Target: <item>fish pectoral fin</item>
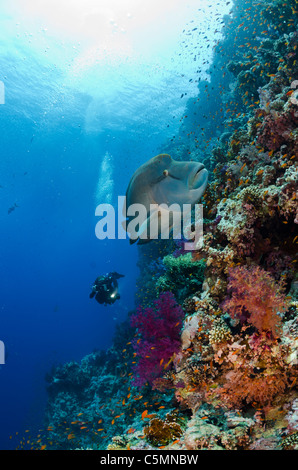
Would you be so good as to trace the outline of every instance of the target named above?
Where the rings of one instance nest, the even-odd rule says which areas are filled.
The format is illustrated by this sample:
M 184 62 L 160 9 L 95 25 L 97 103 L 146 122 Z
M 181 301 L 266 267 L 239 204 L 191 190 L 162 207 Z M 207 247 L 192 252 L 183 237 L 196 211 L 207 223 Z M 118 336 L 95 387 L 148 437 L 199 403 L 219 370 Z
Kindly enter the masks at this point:
M 141 238 L 147 238 L 147 220 L 148 222 L 147 216 L 146 218 L 139 228 L 137 223 L 132 225 L 129 223 L 133 221 L 133 219 L 129 219 L 125 222 L 122 223 L 123 229 L 127 232 L 129 239 L 130 246 L 136 242 Z
M 127 230 L 129 237 L 131 245 L 136 242 L 139 244 L 143 244 L 147 243 L 151 240 L 155 240 L 159 238 L 164 239 L 168 239 L 171 232 L 173 228 L 173 217 L 171 213 L 166 209 L 164 207 L 158 206 L 158 209 L 150 212 L 148 216 L 136 231 L 135 233 L 131 230 Z
M 149 238 L 145 239 L 140 239 L 139 237 L 137 244 L 138 245 L 143 245 L 149 243 L 151 240 Z
M 161 238 L 162 239 L 168 239 L 173 226 L 172 219 L 169 215 L 169 211 L 165 209 L 160 207 L 153 212 L 147 220 L 147 239 L 150 240 Z
M 146 243 L 146 242 L 150 241 L 149 234 L 149 223 L 150 217 L 147 217 L 146 219 L 141 225 L 138 231 L 138 244 Z
M 149 235 L 150 223 L 150 218 L 152 217 L 148 217 L 141 225 L 134 235 L 133 237 L 132 234 L 133 233 L 129 233 L 130 240 L 130 244 L 134 244 L 137 240 L 137 244 L 144 244 L 149 242 L 151 238 Z

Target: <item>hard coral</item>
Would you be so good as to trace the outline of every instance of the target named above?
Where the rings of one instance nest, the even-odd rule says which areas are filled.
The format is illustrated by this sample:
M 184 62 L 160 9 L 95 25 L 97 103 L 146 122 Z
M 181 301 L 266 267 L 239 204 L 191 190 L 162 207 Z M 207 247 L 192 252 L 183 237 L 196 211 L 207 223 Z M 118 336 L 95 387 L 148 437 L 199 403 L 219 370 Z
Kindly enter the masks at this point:
M 228 412 L 219 416 L 215 409 L 203 407 L 195 413 L 189 422 L 184 437 L 184 441 L 186 449 L 191 450 L 203 449 L 222 450 L 246 449 L 250 442 L 250 429 L 254 424 L 252 419 L 244 418 L 238 412 L 236 419 L 232 416 L 233 412 Z
M 155 446 L 164 446 L 168 444 L 172 441 L 177 440 L 181 436 L 183 432 L 180 425 L 177 421 L 177 416 L 173 413 L 168 413 L 164 421 L 158 417 L 151 419 L 149 425 L 144 428 L 144 434 L 150 443 Z
M 273 111 L 269 114 L 262 116 L 264 118 L 262 128 L 261 126 L 258 135 L 258 143 L 264 147 L 270 150 L 275 151 L 280 149 L 281 145 L 293 140 L 293 131 L 297 128 L 298 120 L 298 115 L 293 109 L 287 112 L 281 113 L 273 112 Z
M 220 344 L 229 342 L 232 338 L 230 330 L 225 323 L 225 322 L 220 319 L 215 322 L 214 323 L 212 328 L 209 333 L 209 341 L 211 345 L 220 345 Z
M 168 291 L 173 292 L 178 300 L 183 299 L 191 294 L 201 290 L 204 277 L 205 264 L 204 260 L 196 261 L 193 260 L 191 253 L 187 253 L 178 257 L 172 255 L 168 255 L 163 258 L 163 262 L 165 270 L 162 276 L 159 277 L 156 283 L 157 292 Z
M 297 450 L 298 448 L 298 432 L 297 432 L 290 435 L 283 439 L 281 446 L 282 446 L 282 449 L 287 450 L 292 449 Z

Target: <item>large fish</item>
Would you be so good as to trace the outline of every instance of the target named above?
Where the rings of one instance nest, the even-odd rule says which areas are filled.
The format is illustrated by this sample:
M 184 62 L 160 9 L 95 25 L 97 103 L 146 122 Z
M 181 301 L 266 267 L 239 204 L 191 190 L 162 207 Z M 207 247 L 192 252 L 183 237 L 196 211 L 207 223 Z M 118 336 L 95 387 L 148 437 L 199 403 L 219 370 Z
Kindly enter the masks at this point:
M 163 233 L 166 228 L 160 220 L 162 211 L 167 211 L 161 206 L 152 211 L 152 205 L 167 205 L 178 204 L 182 211 L 183 205 L 187 204 L 192 206 L 200 200 L 206 188 L 208 179 L 208 172 L 202 163 L 190 161 L 174 161 L 169 154 L 160 154 L 151 159 L 138 168 L 132 177 L 128 186 L 126 194 L 126 206 L 124 209 L 124 215 L 126 218 L 125 228 L 130 237 L 130 243 L 134 243 L 137 239 L 139 244 L 148 242 L 152 239 L 157 238 Z M 135 224 L 130 224 L 135 217 L 132 204 L 139 204 L 144 207 L 143 216 L 140 220 L 137 236 L 136 235 Z M 155 220 L 158 220 L 157 230 L 153 230 Z M 170 217 L 170 230 L 173 225 L 173 221 Z

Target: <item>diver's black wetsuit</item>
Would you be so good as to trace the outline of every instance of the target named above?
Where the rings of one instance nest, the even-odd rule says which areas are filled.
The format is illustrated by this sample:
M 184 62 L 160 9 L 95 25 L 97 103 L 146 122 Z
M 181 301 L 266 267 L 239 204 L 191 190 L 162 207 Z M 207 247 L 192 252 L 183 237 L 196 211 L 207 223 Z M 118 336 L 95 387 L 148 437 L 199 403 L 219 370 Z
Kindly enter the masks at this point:
M 108 304 L 113 304 L 116 300 L 120 298 L 118 291 L 118 284 L 117 279 L 125 276 L 116 272 L 112 272 L 104 276 L 99 276 L 95 281 L 92 287 L 92 291 L 89 296 L 91 298 L 95 297 L 96 300 L 101 304 L 107 305 Z

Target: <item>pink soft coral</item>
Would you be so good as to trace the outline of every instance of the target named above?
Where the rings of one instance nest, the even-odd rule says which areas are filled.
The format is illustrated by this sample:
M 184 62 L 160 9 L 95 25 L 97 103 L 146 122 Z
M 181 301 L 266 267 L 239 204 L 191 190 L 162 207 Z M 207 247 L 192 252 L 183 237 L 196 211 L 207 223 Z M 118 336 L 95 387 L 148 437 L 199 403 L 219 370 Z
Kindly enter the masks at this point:
M 285 312 L 288 306 L 286 298 L 282 292 L 283 288 L 276 283 L 269 273 L 257 266 L 245 267 L 247 266 L 239 266 L 241 267 L 231 268 L 229 272 L 230 275 L 228 287 L 231 297 L 223 303 L 223 308 L 230 313 L 233 318 L 238 317 L 242 322 L 246 320 L 254 326 L 260 333 L 265 331 L 269 332 L 274 336 L 278 335 L 281 320 L 279 314 Z
M 138 307 L 137 311 L 131 318 L 131 323 L 137 330 L 139 338 L 134 340 L 132 344 L 138 361 L 134 368 L 134 385 L 141 387 L 147 382 L 150 384 L 166 370 L 168 364 L 174 353 L 178 352 L 180 348 L 180 331 L 184 314 L 181 306 L 177 304 L 174 295 L 170 292 L 165 292 L 155 301 L 153 307 Z

